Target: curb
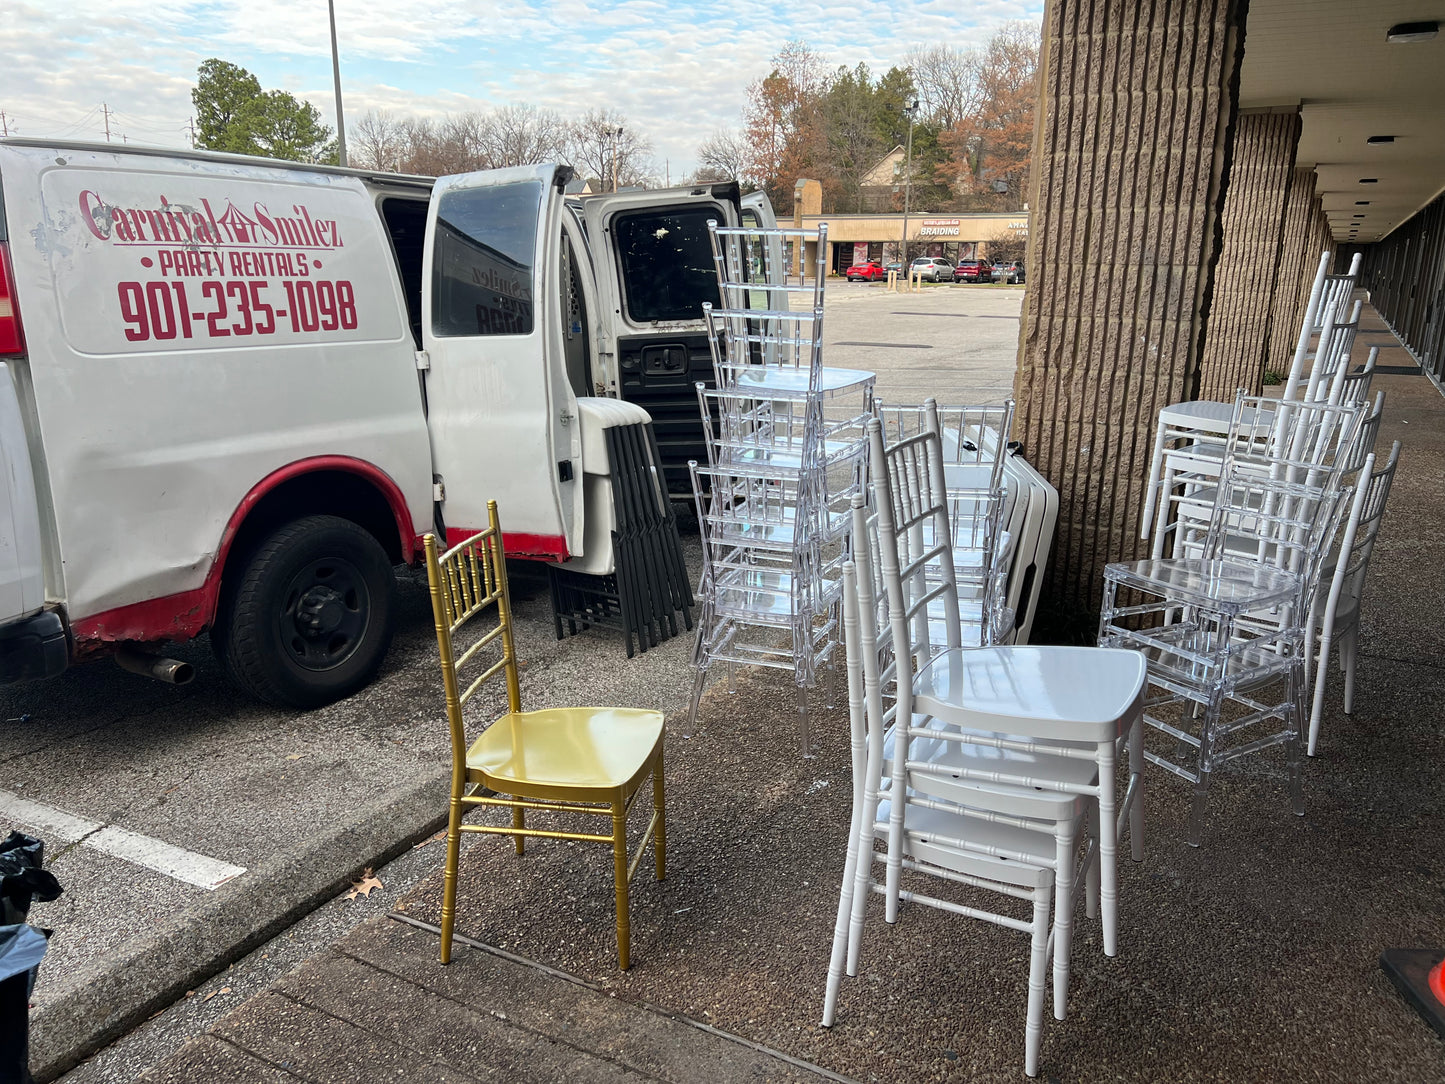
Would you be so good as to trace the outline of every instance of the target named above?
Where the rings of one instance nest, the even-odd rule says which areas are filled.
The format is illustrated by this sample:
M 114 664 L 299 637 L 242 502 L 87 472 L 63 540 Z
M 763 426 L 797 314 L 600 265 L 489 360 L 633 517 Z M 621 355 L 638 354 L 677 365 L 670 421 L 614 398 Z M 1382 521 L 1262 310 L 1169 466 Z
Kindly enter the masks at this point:
M 350 823 L 322 832 L 301 849 L 275 858 L 185 909 L 164 925 L 127 942 L 113 954 L 109 966 L 68 995 L 34 1013 L 30 1021 L 31 1070 L 37 1084 L 46 1084 L 128 1031 L 341 892 L 361 867 L 382 865 L 447 824 L 446 801 L 451 770 L 448 764 L 368 809 Z

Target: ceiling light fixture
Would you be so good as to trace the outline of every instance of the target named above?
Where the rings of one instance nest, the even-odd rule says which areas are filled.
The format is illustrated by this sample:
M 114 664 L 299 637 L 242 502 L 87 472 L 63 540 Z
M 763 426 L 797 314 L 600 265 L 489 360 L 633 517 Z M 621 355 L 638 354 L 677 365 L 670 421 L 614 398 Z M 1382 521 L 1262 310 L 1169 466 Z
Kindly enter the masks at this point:
M 1358 183 L 1365 184 L 1373 184 L 1378 183 L 1378 178 L 1361 178 Z
M 1396 24 L 1387 30 L 1387 42 L 1399 44 L 1423 41 L 1433 39 L 1439 33 L 1439 21 L 1420 21 Z
M 1367 138 L 1367 143 L 1372 145 L 1389 144 L 1393 143 L 1396 137 L 1392 135 L 1376 135 Z
M 1369 206 L 1371 201 L 1355 201 L 1355 206 Z

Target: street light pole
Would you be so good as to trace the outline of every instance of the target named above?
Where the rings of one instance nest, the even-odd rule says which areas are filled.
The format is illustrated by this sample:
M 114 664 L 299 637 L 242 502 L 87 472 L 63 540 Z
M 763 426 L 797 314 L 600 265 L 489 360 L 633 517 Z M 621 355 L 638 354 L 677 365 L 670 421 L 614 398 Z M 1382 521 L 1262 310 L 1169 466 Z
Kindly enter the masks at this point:
M 910 265 L 908 258 L 908 230 L 911 195 L 911 158 L 914 120 L 918 109 L 918 99 L 913 99 L 903 110 L 909 121 L 907 140 L 905 178 L 905 201 L 903 217 L 902 246 L 902 270 L 906 278 L 909 274 Z
M 620 139 L 624 129 L 620 126 L 616 126 L 611 132 L 613 139 L 612 170 L 612 189 L 614 193 L 618 190 L 619 178 L 619 161 Z
M 334 0 L 328 0 L 328 9 L 330 25 L 330 37 L 332 54 L 337 125 L 338 155 L 338 164 L 344 167 L 348 164 L 342 100 L 339 62 L 334 5 Z

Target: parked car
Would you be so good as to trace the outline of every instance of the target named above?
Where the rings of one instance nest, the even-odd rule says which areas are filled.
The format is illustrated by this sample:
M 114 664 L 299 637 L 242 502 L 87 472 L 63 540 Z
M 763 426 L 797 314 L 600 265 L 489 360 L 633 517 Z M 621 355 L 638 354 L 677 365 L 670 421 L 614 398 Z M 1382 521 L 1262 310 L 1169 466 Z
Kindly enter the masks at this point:
M 886 277 L 886 271 L 882 265 L 875 261 L 871 261 L 860 264 L 854 264 L 845 270 L 845 275 L 848 281 L 877 281 Z
M 949 260 L 939 257 L 920 257 L 913 260 L 911 266 L 911 273 L 918 273 L 923 280 L 934 282 L 944 281 L 952 276 L 952 268 Z
M 961 261 L 953 271 L 953 277 L 956 282 L 963 282 L 984 283 L 991 282 L 993 277 L 993 266 L 987 259 L 970 259 Z
M 1025 280 L 1025 266 L 1017 261 L 998 265 L 993 268 L 992 281 L 1010 284 L 1023 284 Z

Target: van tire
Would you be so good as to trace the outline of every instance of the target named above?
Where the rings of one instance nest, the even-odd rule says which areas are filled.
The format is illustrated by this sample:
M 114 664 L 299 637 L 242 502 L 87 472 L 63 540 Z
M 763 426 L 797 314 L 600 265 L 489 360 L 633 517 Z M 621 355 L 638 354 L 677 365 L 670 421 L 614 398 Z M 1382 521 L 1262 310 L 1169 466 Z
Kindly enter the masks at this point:
M 237 685 L 260 700 L 282 707 L 308 709 L 326 705 L 358 691 L 375 677 L 390 645 L 396 602 L 396 580 L 386 551 L 370 533 L 348 519 L 314 514 L 283 525 L 242 558 L 245 563 L 222 598 L 212 636 L 216 653 Z

